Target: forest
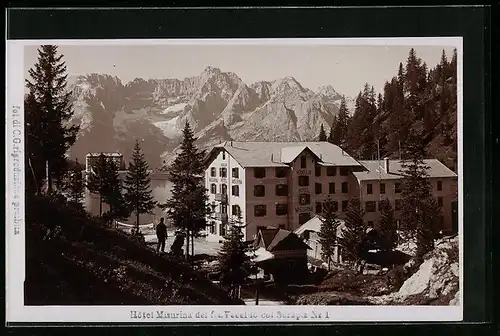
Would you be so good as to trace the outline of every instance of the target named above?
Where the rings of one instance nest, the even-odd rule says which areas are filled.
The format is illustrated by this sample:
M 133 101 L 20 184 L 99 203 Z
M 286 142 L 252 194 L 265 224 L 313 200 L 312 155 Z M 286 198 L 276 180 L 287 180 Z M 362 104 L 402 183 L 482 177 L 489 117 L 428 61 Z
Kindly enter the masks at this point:
M 457 53 L 455 48 L 450 59 L 443 49 L 439 64 L 431 68 L 419 57 L 413 47 L 409 52 L 406 64 L 400 63 L 395 70 L 395 76 L 385 83 L 382 93 L 376 93 L 373 87 L 366 83 L 355 99 L 355 111 L 348 111 L 343 97 L 339 113 L 335 118 L 331 126 L 330 134 L 327 140 L 341 147 L 357 159 L 364 160 L 383 158 L 404 159 L 405 146 L 410 135 L 415 135 L 421 138 L 426 150 L 427 157 L 437 159 L 454 171 L 457 172 Z

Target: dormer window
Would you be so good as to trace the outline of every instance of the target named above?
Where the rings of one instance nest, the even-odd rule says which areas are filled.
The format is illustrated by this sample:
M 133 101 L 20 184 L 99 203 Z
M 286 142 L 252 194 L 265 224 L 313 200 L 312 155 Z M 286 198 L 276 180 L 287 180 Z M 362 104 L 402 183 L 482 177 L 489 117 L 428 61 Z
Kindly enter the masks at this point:
M 306 156 L 302 156 L 301 159 L 301 168 L 303 169 L 307 168 L 307 160 Z

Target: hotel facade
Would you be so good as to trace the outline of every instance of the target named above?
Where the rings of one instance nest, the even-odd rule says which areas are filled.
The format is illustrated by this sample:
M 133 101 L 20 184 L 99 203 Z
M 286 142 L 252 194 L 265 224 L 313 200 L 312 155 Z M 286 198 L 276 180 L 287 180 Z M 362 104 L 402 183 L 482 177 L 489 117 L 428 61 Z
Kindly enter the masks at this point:
M 227 231 L 230 221 L 240 216 L 245 225 L 244 234 L 247 240 L 254 239 L 259 227 L 271 226 L 293 231 L 322 211 L 322 203 L 329 196 L 335 201 L 338 218 L 344 218 L 351 199 L 358 197 L 366 213 L 364 218 L 367 224 L 375 227 L 380 217 L 379 202 L 384 199 L 389 199 L 395 209 L 395 218 L 399 220 L 401 205 L 401 165 L 399 160 L 357 161 L 339 147 L 327 142 L 244 142 L 228 141 L 214 147 L 208 155 L 205 182 L 213 212 L 209 219 L 209 239 L 220 240 Z M 441 221 L 443 231 L 450 232 L 455 230 L 454 219 L 456 218 L 453 205 L 458 196 L 457 175 L 437 160 L 425 160 L 429 168 L 429 179 L 434 194 L 443 210 Z

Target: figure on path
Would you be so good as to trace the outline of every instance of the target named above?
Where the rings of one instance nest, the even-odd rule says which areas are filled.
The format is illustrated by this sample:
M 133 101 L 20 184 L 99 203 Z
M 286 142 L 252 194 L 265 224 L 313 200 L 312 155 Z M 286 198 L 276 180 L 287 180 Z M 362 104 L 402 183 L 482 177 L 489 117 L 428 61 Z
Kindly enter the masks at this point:
M 156 227 L 156 233 L 158 241 L 157 249 L 157 253 L 161 252 L 160 251 L 164 253 L 165 248 L 165 244 L 167 237 L 167 228 L 164 222 L 164 217 L 160 218 L 160 221 Z

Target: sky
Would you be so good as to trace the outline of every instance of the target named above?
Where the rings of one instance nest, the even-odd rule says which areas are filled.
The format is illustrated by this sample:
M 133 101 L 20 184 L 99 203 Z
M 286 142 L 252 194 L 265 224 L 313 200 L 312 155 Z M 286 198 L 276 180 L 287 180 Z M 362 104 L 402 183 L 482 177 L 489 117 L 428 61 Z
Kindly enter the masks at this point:
M 332 85 L 337 92 L 353 98 L 363 88 L 365 81 L 374 86 L 376 92 L 382 92 L 384 83 L 397 73 L 399 62 L 405 64 L 410 48 L 414 47 L 418 56 L 432 68 L 438 63 L 443 49 L 451 58 L 453 47 L 436 45 L 425 46 L 401 45 L 326 45 L 322 44 L 290 45 L 263 44 L 259 45 L 198 44 L 194 45 L 59 45 L 59 52 L 63 54 L 69 75 L 79 75 L 93 73 L 107 74 L 119 77 L 124 84 L 136 78 L 153 79 L 176 78 L 180 79 L 198 75 L 208 66 L 216 67 L 225 72 L 234 72 L 248 85 L 260 80 L 273 80 L 291 75 L 305 87 L 314 90 L 319 86 Z M 24 65 L 25 77 L 37 59 L 37 45 L 25 46 Z

